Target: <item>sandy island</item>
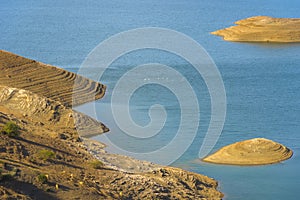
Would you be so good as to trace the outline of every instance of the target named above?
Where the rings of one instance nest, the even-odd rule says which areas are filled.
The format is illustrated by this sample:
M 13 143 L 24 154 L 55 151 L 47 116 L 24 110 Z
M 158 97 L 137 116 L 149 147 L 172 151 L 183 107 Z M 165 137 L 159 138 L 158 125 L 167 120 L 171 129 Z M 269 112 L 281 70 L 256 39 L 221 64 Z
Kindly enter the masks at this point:
M 105 125 L 81 113 L 73 111 L 71 106 L 72 98 L 75 94 L 75 104 L 79 105 L 92 100 L 100 98 L 104 95 L 105 86 L 101 84 L 61 69 L 32 60 L 1 50 L 0 55 L 0 130 L 8 122 L 13 122 L 21 128 L 21 136 L 14 138 L 0 133 L 0 193 L 1 199 L 103 199 L 221 199 L 224 195 L 217 190 L 218 182 L 208 177 L 176 168 L 161 166 L 148 162 L 134 159 L 126 156 L 107 153 L 104 149 L 105 145 L 83 137 L 104 133 L 109 130 Z M 42 159 L 39 154 L 45 150 L 54 154 L 51 158 Z M 81 132 L 86 132 L 82 135 L 78 135 L 76 124 L 80 122 Z M 79 84 L 74 88 L 74 79 L 80 79 Z M 45 182 L 41 182 L 40 175 L 47 177 Z
M 265 16 L 256 16 L 245 19 L 241 20 L 235 22 L 236 26 L 234 26 L 212 32 L 212 34 L 222 36 L 224 40 L 228 41 L 243 42 L 280 42 L 284 43 L 295 42 L 300 42 L 300 18 L 276 18 Z
M 206 162 L 221 164 L 240 165 L 260 165 L 277 163 L 290 158 L 294 154 L 291 150 L 283 145 L 268 139 L 262 138 L 256 138 L 252 139 L 239 142 L 223 147 L 213 154 L 206 157 L 202 160 Z

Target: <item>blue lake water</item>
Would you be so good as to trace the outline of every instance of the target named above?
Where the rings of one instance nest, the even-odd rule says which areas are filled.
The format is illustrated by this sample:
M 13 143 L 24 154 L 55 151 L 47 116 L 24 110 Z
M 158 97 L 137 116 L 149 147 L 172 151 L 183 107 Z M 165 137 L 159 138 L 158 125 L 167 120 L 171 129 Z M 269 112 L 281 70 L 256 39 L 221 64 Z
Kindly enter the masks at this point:
M 210 97 L 204 81 L 194 76 L 195 72 L 185 60 L 165 52 L 154 50 L 145 50 L 124 55 L 113 63 L 101 81 L 108 86 L 106 97 L 95 104 L 97 117 L 112 129 L 110 139 L 122 148 L 133 152 L 151 152 L 168 144 L 175 135 L 179 125 L 181 112 L 175 96 L 164 88 L 156 85 L 148 85 L 137 90 L 130 100 L 130 110 L 133 118 L 139 125 L 146 125 L 149 121 L 148 110 L 152 104 L 161 104 L 165 106 L 168 116 L 165 126 L 157 136 L 144 140 L 127 136 L 113 127 L 113 119 L 104 113 L 109 106 L 110 98 L 116 81 L 129 69 L 137 65 L 156 62 L 171 66 L 186 77 L 194 88 L 200 88 L 196 92 L 199 102 L 201 120 L 198 132 L 192 144 L 182 156 L 171 165 L 213 177 L 220 182 L 220 189 L 228 200 L 241 199 L 299 199 L 298 191 L 300 187 L 300 132 L 300 44 L 258 44 L 225 42 L 221 38 L 208 34 L 212 31 L 233 25 L 234 21 L 256 15 L 265 15 L 277 17 L 299 17 L 300 2 L 296 0 L 286 1 L 273 0 L 267 1 L 247 1 L 231 0 L 224 2 L 215 0 L 209 1 L 194 0 L 178 1 L 164 0 L 122 1 L 118 0 L 106 1 L 89 0 L 85 1 L 58 0 L 24 1 L 0 1 L 0 48 L 34 59 L 76 72 L 86 57 L 100 42 L 117 33 L 135 28 L 148 27 L 160 27 L 172 29 L 183 33 L 192 38 L 204 47 L 216 64 L 222 76 L 227 96 L 227 114 L 223 131 L 214 149 L 242 140 L 257 137 L 265 137 L 281 143 L 292 149 L 294 153 L 292 158 L 279 164 L 253 167 L 242 167 L 207 164 L 199 161 L 198 153 L 209 124 L 210 114 Z M 92 68 L 84 74 L 92 78 L 98 68 Z M 189 123 L 183 124 L 187 135 L 190 131 Z M 163 75 L 156 77 L 162 79 L 173 78 Z M 107 150 L 114 151 L 112 146 Z M 191 123 L 196 119 L 190 118 Z

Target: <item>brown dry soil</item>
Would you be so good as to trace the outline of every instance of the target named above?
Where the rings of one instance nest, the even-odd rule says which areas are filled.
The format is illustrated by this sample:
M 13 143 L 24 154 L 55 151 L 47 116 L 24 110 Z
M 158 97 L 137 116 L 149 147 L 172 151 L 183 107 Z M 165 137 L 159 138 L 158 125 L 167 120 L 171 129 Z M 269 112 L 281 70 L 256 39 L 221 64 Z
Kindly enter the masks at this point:
M 262 138 L 256 138 L 252 139 L 239 142 L 223 147 L 219 150 L 211 155 L 204 158 L 203 161 L 208 162 L 220 164 L 243 165 L 257 165 L 270 164 L 277 163 L 292 157 L 293 153 L 290 149 L 278 143 L 268 139 Z
M 223 195 L 217 189 L 217 181 L 202 175 L 170 167 L 161 167 L 148 172 L 123 172 L 112 168 L 108 165 L 104 165 L 97 169 L 92 165 L 95 158 L 86 147 L 76 129 L 74 119 L 78 118 L 79 122 L 85 127 L 91 126 L 97 130 L 91 133 L 108 131 L 104 125 L 80 113 L 73 112 L 66 101 L 58 101 L 60 95 L 54 95 L 55 99 L 49 92 L 44 94 L 38 88 L 37 80 L 42 78 L 48 72 L 39 73 L 25 65 L 12 60 L 12 55 L 22 63 L 24 59 L 1 50 L 0 55 L 1 60 L 0 95 L 0 130 L 9 121 L 16 123 L 21 129 L 21 136 L 14 138 L 0 134 L 0 199 L 118 199 L 221 199 Z M 47 150 L 53 152 L 54 156 L 44 160 L 40 155 L 42 150 Z M 13 79 L 27 80 L 30 76 L 32 86 L 24 87 L 25 82 L 20 81 L 12 86 Z M 47 181 L 43 183 L 37 178 L 41 173 L 48 177 Z M 64 85 L 53 77 L 49 81 L 55 85 L 56 81 Z M 9 65 L 3 60 L 7 54 L 9 58 Z M 33 69 L 36 65 L 47 66 L 39 63 L 32 65 Z M 23 73 L 21 65 L 25 68 Z M 9 83 L 5 81 L 11 79 Z
M 238 26 L 234 26 L 213 32 L 211 33 L 215 35 L 222 36 L 226 41 L 245 42 L 280 42 L 284 43 L 293 42 L 300 42 L 300 18 L 276 18 L 265 16 L 256 16 L 234 22 Z

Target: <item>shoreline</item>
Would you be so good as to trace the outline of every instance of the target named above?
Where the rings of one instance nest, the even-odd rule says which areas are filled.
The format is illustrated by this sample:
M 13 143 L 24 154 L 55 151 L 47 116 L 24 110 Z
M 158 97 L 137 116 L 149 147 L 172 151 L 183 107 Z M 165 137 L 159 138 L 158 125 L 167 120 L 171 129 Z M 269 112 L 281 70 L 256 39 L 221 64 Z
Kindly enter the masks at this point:
M 104 148 L 107 146 L 103 143 L 99 141 L 88 138 L 81 137 L 83 145 L 83 149 L 84 148 L 96 158 L 111 168 L 116 170 L 128 173 L 136 173 L 151 172 L 155 170 L 157 170 L 164 167 L 164 166 L 153 163 L 148 161 L 140 160 L 127 156 L 119 154 L 115 154 L 107 152 Z
M 68 95 L 73 94 L 72 79 L 75 75 L 61 69 L 0 50 L 0 129 L 10 120 L 20 126 L 22 134 L 20 138 L 10 138 L 0 134 L 3 138 L 0 143 L 5 148 L 4 157 L 8 156 L 10 161 L 2 166 L 4 171 L 8 171 L 13 167 L 5 168 L 12 163 L 25 163 L 16 165 L 19 172 L 11 181 L 6 182 L 0 190 L 7 191 L 14 190 L 18 194 L 23 194 L 22 185 L 26 184 L 43 192 L 52 191 L 49 196 L 63 199 L 70 196 L 75 198 L 80 197 L 84 199 L 115 199 L 119 198 L 132 199 L 220 199 L 224 196 L 218 189 L 218 182 L 206 176 L 178 168 L 158 165 L 147 161 L 138 160 L 127 156 L 109 153 L 104 150 L 105 144 L 86 137 L 96 134 L 101 134 L 109 130 L 105 125 L 80 112 L 74 111 L 64 99 L 64 95 L 61 91 L 70 91 Z M 37 160 L 36 156 L 38 149 L 50 149 L 59 155 L 47 160 Z M 92 85 L 99 85 L 93 90 L 99 98 L 104 92 L 106 87 L 99 83 L 95 83 L 91 80 L 81 77 L 82 81 L 89 83 L 88 91 Z M 46 172 L 54 183 L 41 184 L 37 182 L 37 173 Z M 100 167 L 91 165 L 91 162 L 96 159 L 103 162 Z M 26 194 L 35 198 L 41 193 L 30 193 L 31 188 Z M 69 84 L 64 84 L 64 80 L 57 76 L 57 73 L 64 76 Z M 79 123 L 80 131 L 83 135 L 78 134 L 76 123 Z M 82 98 L 76 102 L 87 103 L 91 98 L 86 101 Z M 16 187 L 12 181 L 20 182 L 20 188 Z M 45 76 L 38 71 L 44 69 Z M 45 68 L 37 68 L 37 65 L 45 66 Z M 69 190 L 59 189 L 59 185 Z M 12 144 L 16 148 L 11 151 Z M 44 92 L 44 87 L 50 88 Z M 55 100 L 50 97 L 54 96 Z M 50 81 L 52 86 L 49 86 Z

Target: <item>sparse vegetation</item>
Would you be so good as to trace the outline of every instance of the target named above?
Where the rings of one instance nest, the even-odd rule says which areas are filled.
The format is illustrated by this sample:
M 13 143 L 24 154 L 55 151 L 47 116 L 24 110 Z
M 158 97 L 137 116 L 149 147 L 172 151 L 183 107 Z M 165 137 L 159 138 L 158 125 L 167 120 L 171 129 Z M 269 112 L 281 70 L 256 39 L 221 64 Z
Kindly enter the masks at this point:
M 18 137 L 20 134 L 20 130 L 21 128 L 16 124 L 12 121 L 8 121 L 10 122 L 7 122 L 4 126 L 1 131 L 1 133 L 9 136 L 10 137 Z
M 11 172 L 10 173 L 11 176 L 16 176 L 16 175 L 18 171 L 18 169 L 17 168 L 13 168 Z
M 45 150 L 41 150 L 37 152 L 37 158 L 44 161 L 48 161 L 54 158 L 55 158 L 55 153 L 52 151 L 44 149 Z
M 104 165 L 101 161 L 97 160 L 94 160 L 90 162 L 90 165 L 95 169 L 101 169 Z
M 43 183 L 41 184 L 47 183 L 48 179 L 47 175 L 43 174 L 39 174 L 37 177 L 38 182 Z

